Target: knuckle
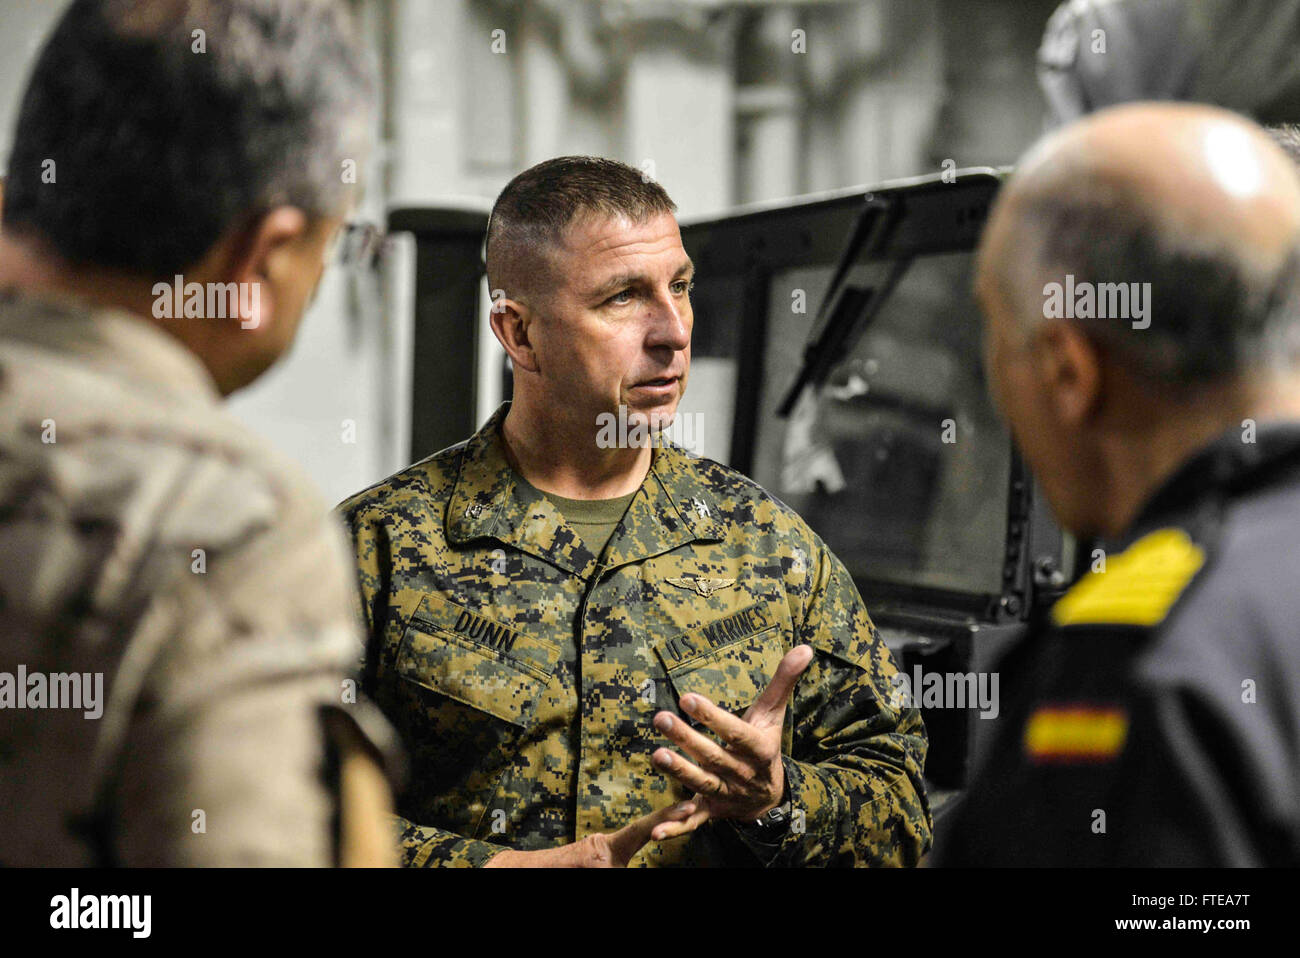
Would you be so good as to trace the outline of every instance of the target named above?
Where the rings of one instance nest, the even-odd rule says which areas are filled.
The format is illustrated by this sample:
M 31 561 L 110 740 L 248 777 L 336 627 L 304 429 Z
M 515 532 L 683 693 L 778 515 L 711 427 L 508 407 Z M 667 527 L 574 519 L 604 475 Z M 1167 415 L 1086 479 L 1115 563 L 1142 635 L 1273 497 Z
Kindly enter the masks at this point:
M 717 754 L 709 753 L 701 762 L 701 767 L 708 772 L 719 776 L 730 769 L 730 763 L 725 758 Z

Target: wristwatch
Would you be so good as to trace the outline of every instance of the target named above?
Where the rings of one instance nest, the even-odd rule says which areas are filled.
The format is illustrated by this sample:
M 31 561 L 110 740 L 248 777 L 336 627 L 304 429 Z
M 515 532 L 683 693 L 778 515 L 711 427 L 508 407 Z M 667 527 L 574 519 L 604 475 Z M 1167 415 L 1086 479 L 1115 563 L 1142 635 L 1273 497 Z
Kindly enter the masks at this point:
M 789 827 L 792 814 L 792 807 L 787 780 L 781 804 L 771 809 L 761 817 L 749 822 L 736 822 L 736 827 L 746 835 L 768 842 L 776 840 L 783 836 Z

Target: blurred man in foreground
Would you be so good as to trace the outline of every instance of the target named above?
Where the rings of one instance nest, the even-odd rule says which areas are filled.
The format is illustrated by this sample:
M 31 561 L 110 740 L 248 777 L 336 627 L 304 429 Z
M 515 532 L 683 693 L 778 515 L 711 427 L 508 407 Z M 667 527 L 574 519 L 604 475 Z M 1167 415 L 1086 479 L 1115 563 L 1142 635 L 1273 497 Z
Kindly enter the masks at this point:
M 986 362 L 994 397 L 1062 524 L 1080 537 L 1103 539 L 1084 575 L 1001 663 L 1005 724 L 980 765 L 950 837 L 936 851 L 944 863 L 970 865 L 1300 865 L 1300 565 L 1295 560 L 1300 531 L 1300 187 L 1292 162 L 1255 125 L 1221 109 L 1183 104 L 1138 104 L 1104 110 L 1049 137 L 1030 152 L 997 201 L 979 253 L 977 292 L 986 316 Z
M 41 53 L 23 98 L 8 175 L 0 240 L 0 715 L 0 857 L 5 865 L 249 865 L 382 864 L 395 857 L 381 830 L 389 793 L 380 769 L 385 724 L 367 720 L 346 679 L 359 653 L 343 539 L 307 481 L 220 410 L 219 398 L 253 381 L 288 348 L 352 198 L 339 169 L 364 157 L 370 80 L 338 6 L 311 0 L 77 0 L 67 10 Z

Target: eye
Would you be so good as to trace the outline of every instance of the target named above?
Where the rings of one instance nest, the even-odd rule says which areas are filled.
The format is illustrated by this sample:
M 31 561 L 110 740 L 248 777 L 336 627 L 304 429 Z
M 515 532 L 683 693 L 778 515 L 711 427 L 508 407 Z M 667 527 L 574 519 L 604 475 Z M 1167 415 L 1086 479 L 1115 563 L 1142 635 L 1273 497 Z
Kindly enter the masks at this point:
M 631 301 L 631 297 L 634 295 L 632 289 L 625 289 L 611 296 L 606 302 L 607 305 L 628 305 Z
M 672 284 L 673 291 L 677 295 L 684 295 L 689 293 L 694 287 L 694 282 L 687 280 L 678 280 Z

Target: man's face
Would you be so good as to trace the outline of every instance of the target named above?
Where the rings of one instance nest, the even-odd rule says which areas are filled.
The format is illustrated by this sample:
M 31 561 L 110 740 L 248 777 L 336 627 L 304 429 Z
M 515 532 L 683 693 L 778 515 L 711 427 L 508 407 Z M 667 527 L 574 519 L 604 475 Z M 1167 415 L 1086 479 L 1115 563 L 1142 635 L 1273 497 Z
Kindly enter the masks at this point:
M 327 249 L 343 223 L 340 217 L 317 217 L 309 221 L 301 234 L 278 249 L 265 263 L 260 294 L 264 302 L 268 297 L 274 311 L 269 318 L 267 328 L 251 330 L 234 329 L 231 334 L 240 345 L 240 361 L 233 386 L 239 388 L 255 380 L 290 350 L 303 315 L 313 301 L 323 275 Z
M 277 306 L 276 333 L 272 347 L 274 351 L 273 362 L 289 350 L 304 314 L 313 301 L 324 273 L 326 252 L 344 222 L 339 217 L 317 217 L 312 220 L 299 240 L 293 243 L 288 250 L 284 268 L 271 275 L 270 279 Z
M 1071 424 L 1058 416 L 1050 381 L 1044 377 L 1043 347 L 1015 316 L 996 286 L 981 268 L 977 283 L 977 296 L 984 316 L 983 357 L 990 394 L 1027 464 L 1040 484 L 1061 525 L 1076 532 L 1089 525 L 1087 496 L 1088 481 L 1077 475 L 1086 460 L 1080 447 L 1084 439 Z
M 529 333 L 537 358 L 545 399 L 596 426 L 596 416 L 626 406 L 629 423 L 667 426 L 672 420 L 688 378 L 693 320 L 689 291 L 694 268 L 683 247 L 675 217 L 664 213 L 639 224 L 620 218 L 589 216 L 576 219 L 566 231 L 564 243 L 548 252 L 552 289 L 533 308 L 540 315 Z

